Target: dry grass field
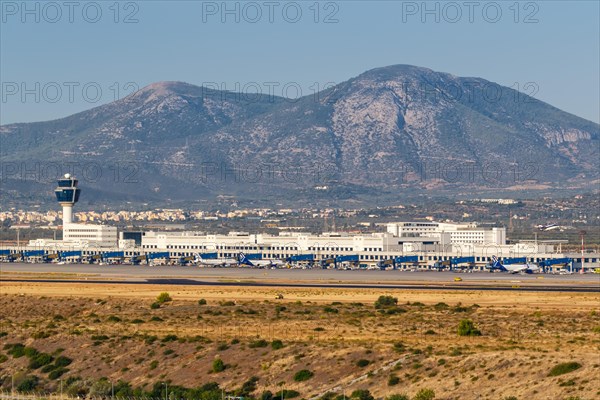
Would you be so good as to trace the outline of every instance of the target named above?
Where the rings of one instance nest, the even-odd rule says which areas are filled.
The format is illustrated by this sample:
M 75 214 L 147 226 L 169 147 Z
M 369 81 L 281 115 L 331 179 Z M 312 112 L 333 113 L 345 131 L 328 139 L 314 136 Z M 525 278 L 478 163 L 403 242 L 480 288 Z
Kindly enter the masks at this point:
M 111 382 L 117 386 L 116 396 L 141 395 L 179 399 L 184 388 L 197 388 L 214 381 L 227 393 L 267 399 L 285 389 L 284 398 L 335 398 L 340 395 L 363 400 L 405 394 L 410 399 L 430 399 L 422 389 L 432 389 L 436 399 L 600 399 L 600 298 L 599 294 L 473 291 L 412 291 L 401 290 L 170 286 L 162 285 L 111 285 L 76 283 L 25 283 L 2 281 L 0 288 L 0 383 L 3 390 L 10 390 L 13 384 L 21 390 L 58 391 L 61 381 L 65 394 L 110 396 Z M 471 320 L 481 336 L 458 336 L 458 327 L 462 320 Z M 397 304 L 374 307 L 381 295 L 397 298 Z M 172 298 L 158 304 L 157 295 L 167 291 Z M 198 398 L 211 398 L 200 390 Z

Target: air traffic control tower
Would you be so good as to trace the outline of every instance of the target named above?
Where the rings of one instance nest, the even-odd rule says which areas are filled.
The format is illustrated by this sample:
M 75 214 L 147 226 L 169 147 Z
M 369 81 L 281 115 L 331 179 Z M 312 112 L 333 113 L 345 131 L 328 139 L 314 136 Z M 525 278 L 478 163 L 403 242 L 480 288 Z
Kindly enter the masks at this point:
M 74 204 L 79 201 L 80 190 L 77 186 L 79 181 L 67 173 L 64 177 L 58 180 L 58 186 L 55 190 L 55 194 L 58 202 L 63 208 L 63 226 L 72 223 L 72 209 Z

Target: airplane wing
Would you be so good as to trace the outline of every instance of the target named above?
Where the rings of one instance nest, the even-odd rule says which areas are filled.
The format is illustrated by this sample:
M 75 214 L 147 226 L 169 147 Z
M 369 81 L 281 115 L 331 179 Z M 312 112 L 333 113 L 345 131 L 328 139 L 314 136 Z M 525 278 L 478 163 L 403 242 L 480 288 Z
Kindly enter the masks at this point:
M 517 265 L 511 267 L 511 273 L 518 273 L 526 271 L 528 268 L 528 266 L 526 265 Z

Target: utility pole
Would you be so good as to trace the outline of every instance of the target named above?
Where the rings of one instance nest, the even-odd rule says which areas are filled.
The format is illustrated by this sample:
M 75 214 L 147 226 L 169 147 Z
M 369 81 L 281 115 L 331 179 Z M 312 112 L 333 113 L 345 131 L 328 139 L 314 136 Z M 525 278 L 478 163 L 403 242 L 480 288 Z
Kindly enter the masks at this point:
M 111 379 L 111 399 L 114 400 L 114 383 Z

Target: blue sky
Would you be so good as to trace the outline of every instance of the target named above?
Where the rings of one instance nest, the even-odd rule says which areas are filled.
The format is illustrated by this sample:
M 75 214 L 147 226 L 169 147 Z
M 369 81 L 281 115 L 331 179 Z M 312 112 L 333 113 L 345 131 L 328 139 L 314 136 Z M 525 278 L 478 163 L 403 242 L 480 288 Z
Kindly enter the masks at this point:
M 134 89 L 157 81 L 174 80 L 196 84 L 215 83 L 229 90 L 257 85 L 264 91 L 276 81 L 275 94 L 281 95 L 283 86 L 293 87 L 287 94 L 295 98 L 298 86 L 305 95 L 332 82 L 339 83 L 372 68 L 395 64 L 412 64 L 462 76 L 477 76 L 515 88 L 532 88 L 535 97 L 574 114 L 596 122 L 600 122 L 600 1 L 548 1 L 526 2 L 504 1 L 445 2 L 379 1 L 258 1 L 254 2 L 146 1 L 116 2 L 110 1 L 26 2 L 1 0 L 0 79 L 2 83 L 0 123 L 27 122 L 60 118 L 122 97 Z

